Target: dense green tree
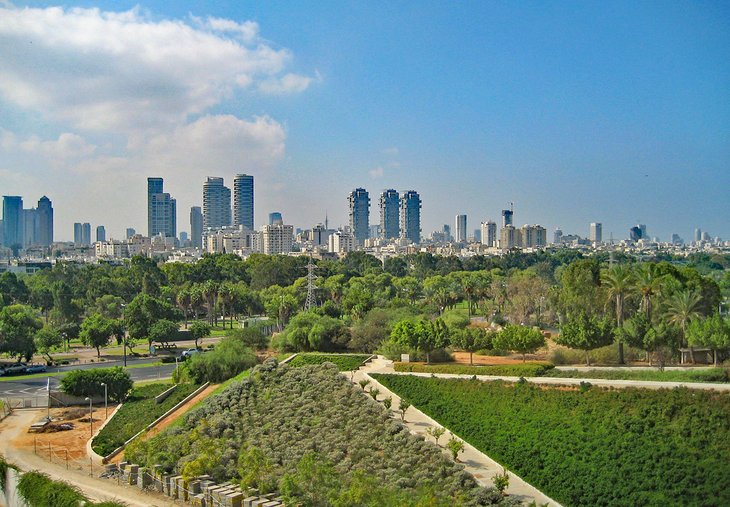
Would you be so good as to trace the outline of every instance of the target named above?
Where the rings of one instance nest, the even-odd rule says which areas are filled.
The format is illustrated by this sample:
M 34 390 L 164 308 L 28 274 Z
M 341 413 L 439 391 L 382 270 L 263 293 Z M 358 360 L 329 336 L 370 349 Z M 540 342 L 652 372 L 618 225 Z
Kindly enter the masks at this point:
M 713 349 L 714 366 L 718 366 L 719 362 L 719 354 L 727 352 L 730 347 L 730 323 L 718 313 L 710 317 L 703 319 L 695 319 L 690 322 L 686 330 L 687 335 L 687 339 L 690 345 L 696 347 L 705 347 Z
M 539 329 L 525 326 L 507 325 L 494 338 L 493 343 L 495 349 L 502 350 L 510 350 L 522 354 L 524 363 L 526 360 L 526 354 L 533 353 L 540 348 L 545 346 L 545 337 Z
M 451 335 L 451 344 L 460 349 L 469 353 L 470 361 L 470 365 L 473 365 L 473 353 L 482 350 L 489 350 L 493 348 L 493 341 L 494 337 L 492 333 L 483 328 L 475 327 L 467 327 Z
M 212 331 L 211 325 L 203 322 L 198 321 L 193 323 L 190 327 L 189 332 L 190 337 L 194 338 L 195 344 L 195 348 L 198 348 L 198 343 L 201 339 L 210 335 Z
M 561 316 L 565 317 L 583 313 L 592 314 L 601 313 L 603 306 L 603 298 L 601 291 L 600 263 L 595 259 L 577 259 L 560 271 L 560 288 L 558 302 Z
M 49 363 L 53 361 L 53 359 L 50 355 L 51 350 L 62 345 L 63 343 L 63 339 L 58 329 L 47 325 L 36 332 L 34 339 L 37 351 L 47 356 Z
M 595 315 L 589 315 L 584 313 L 575 315 L 562 325 L 560 335 L 555 339 L 556 343 L 572 348 L 585 351 L 586 355 L 586 364 L 590 366 L 590 358 L 589 351 L 601 347 L 608 345 L 613 342 L 614 336 L 614 328 L 611 320 L 607 317 L 602 318 Z
M 165 319 L 160 319 L 153 323 L 149 329 L 148 338 L 149 345 L 151 345 L 155 342 L 162 343 L 166 343 L 170 342 L 178 337 L 179 329 L 179 325 L 175 322 Z
M 108 345 L 114 332 L 114 322 L 98 313 L 95 313 L 85 319 L 81 324 L 80 337 L 83 343 L 89 346 L 94 347 L 97 351 L 97 357 L 100 357 L 100 348 Z
M 31 307 L 19 304 L 13 304 L 4 307 L 0 311 L 0 351 L 19 358 L 25 357 L 28 361 L 32 357 L 36 349 L 34 338 L 35 334 L 43 327 L 43 324 Z
M 165 301 L 153 297 L 147 294 L 140 294 L 134 298 L 126 308 L 124 314 L 125 325 L 131 339 L 144 339 L 149 337 L 150 330 L 154 323 L 162 319 L 173 321 L 179 321 L 181 316 L 179 311 L 174 307 Z

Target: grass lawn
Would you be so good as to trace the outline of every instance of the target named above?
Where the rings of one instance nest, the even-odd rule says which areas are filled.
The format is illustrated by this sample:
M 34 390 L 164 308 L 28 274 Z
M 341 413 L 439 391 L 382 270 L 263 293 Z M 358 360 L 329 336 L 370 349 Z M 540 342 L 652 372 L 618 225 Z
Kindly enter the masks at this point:
M 135 387 L 130 395 L 123 405 L 110 421 L 92 441 L 92 447 L 97 454 L 104 456 L 111 452 L 177 404 L 199 387 L 193 384 L 180 384 L 174 392 L 161 403 L 157 404 L 154 398 L 173 385 L 165 383 L 154 383 Z
M 552 369 L 543 376 L 564 378 L 600 379 L 619 380 L 658 381 L 675 382 L 695 382 L 728 383 L 728 370 L 721 368 L 711 368 L 699 370 L 638 370 L 624 369 L 620 370 L 595 368 L 587 371 L 583 370 L 562 370 Z

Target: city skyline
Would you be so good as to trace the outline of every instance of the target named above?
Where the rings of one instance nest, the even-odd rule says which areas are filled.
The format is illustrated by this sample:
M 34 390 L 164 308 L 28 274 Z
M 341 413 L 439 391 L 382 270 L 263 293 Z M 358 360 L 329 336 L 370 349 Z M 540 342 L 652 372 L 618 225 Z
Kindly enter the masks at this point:
M 384 190 L 417 188 L 424 205 L 420 219 L 423 237 L 464 213 L 472 225 L 500 219 L 499 212 L 515 202 L 515 226 L 534 224 L 588 237 L 590 222 L 601 222 L 603 238 L 626 239 L 630 226 L 647 223 L 649 236 L 668 241 L 673 232 L 690 241 L 695 227 L 724 238 L 730 237 L 729 148 L 724 134 L 730 127 L 727 7 L 709 4 L 558 4 L 541 6 L 421 3 L 417 6 L 346 6 L 328 2 L 275 7 L 266 4 L 201 6 L 185 1 L 177 3 L 147 2 L 134 10 L 131 2 L 98 2 L 98 9 L 45 7 L 5 4 L 0 10 L 0 50 L 9 57 L 0 62 L 0 194 L 21 195 L 31 202 L 44 193 L 54 202 L 56 240 L 71 240 L 73 224 L 83 218 L 106 226 L 107 237 L 123 237 L 127 226 L 145 232 L 146 177 L 161 176 L 177 202 L 178 232 L 188 231 L 189 208 L 202 205 L 199 186 L 211 174 L 229 181 L 242 172 L 256 177 L 255 217 L 265 217 L 275 209 L 303 229 L 329 218 L 334 226 L 348 224 L 348 209 L 339 196 L 362 186 L 375 198 Z M 157 65 L 154 54 L 169 53 L 165 66 Z M 378 223 L 376 206 L 371 206 L 369 224 Z

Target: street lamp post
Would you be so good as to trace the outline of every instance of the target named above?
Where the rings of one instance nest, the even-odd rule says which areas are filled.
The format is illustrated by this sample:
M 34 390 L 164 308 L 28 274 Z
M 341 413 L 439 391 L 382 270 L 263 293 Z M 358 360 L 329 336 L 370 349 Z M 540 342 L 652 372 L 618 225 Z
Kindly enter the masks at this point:
M 105 416 L 105 421 L 108 417 L 108 387 L 106 383 L 101 383 L 102 386 L 104 386 L 104 396 Z
M 89 412 L 90 432 L 90 438 L 93 438 L 93 406 L 92 404 L 93 402 L 91 397 L 86 397 L 85 400 L 90 402 L 89 403 Z

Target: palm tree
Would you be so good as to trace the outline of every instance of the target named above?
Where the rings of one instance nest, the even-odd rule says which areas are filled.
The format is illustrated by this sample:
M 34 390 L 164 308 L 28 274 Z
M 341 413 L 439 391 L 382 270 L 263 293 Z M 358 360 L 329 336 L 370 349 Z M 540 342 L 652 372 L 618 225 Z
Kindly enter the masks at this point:
M 603 275 L 603 280 L 606 284 L 608 288 L 608 299 L 615 299 L 616 323 L 618 328 L 623 327 L 624 315 L 624 304 L 625 298 L 633 289 L 633 275 L 628 266 L 619 264 L 610 268 Z M 619 364 L 625 364 L 624 357 L 623 341 L 619 339 L 618 348 L 619 358 Z
M 693 291 L 685 290 L 676 293 L 671 296 L 667 302 L 666 316 L 668 321 L 681 329 L 682 335 L 682 342 L 685 346 L 687 342 L 686 331 L 690 321 L 700 316 L 699 307 L 701 299 L 700 295 Z M 693 347 L 689 346 L 690 358 L 693 365 L 695 361 Z
M 651 322 L 652 302 L 652 298 L 660 293 L 661 285 L 661 278 L 656 275 L 656 265 L 652 263 L 641 264 L 635 275 L 636 279 L 636 287 L 641 294 L 642 298 L 641 303 L 641 307 L 650 323 Z
M 184 315 L 184 321 L 185 329 L 189 328 L 188 327 L 188 315 L 189 309 L 191 305 L 191 301 L 192 297 L 191 292 L 188 288 L 183 288 L 178 292 L 176 300 L 177 306 L 183 311 Z
M 209 280 L 204 283 L 202 288 L 204 296 L 207 302 L 208 312 L 208 319 L 211 326 L 215 326 L 217 323 L 217 318 L 215 306 L 219 289 L 218 285 L 214 280 Z
M 231 312 L 233 304 L 235 297 L 235 291 L 233 286 L 229 282 L 225 282 L 220 286 L 219 293 L 219 299 L 221 302 L 222 307 L 223 325 L 225 329 L 225 322 L 226 308 L 228 308 L 231 314 L 230 325 L 233 330 L 233 317 Z

